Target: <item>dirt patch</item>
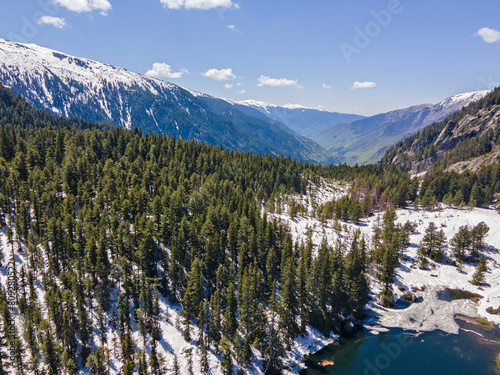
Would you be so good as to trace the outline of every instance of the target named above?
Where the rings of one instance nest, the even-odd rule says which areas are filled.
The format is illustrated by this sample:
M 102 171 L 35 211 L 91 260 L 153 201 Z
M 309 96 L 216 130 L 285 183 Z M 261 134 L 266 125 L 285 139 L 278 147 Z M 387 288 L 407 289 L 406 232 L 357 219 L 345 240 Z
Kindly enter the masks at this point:
M 467 300 L 471 300 L 477 303 L 484 297 L 481 295 L 467 291 L 462 290 L 458 289 L 454 289 L 446 288 L 445 292 L 447 292 L 449 296 L 449 300 L 451 301 L 463 299 Z

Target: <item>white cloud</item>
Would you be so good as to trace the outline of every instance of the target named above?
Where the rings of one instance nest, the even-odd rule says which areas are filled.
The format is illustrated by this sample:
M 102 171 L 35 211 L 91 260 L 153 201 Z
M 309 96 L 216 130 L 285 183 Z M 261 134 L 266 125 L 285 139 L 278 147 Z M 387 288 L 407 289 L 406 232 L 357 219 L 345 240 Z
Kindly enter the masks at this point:
M 182 75 L 186 73 L 186 74 L 189 73 L 187 69 L 182 69 L 178 72 L 172 72 L 172 70 L 171 66 L 165 63 L 154 63 L 151 70 L 147 71 L 145 75 L 152 77 L 157 77 L 173 79 L 182 77 Z
M 352 90 L 359 89 L 373 88 L 377 87 L 377 84 L 375 82 L 371 82 L 365 81 L 363 82 L 355 81 L 351 87 Z
M 240 35 L 242 35 L 242 34 L 237 28 L 235 25 L 226 25 L 227 28 L 236 33 Z
M 49 16 L 46 15 L 41 17 L 38 20 L 38 24 L 43 24 L 52 25 L 53 27 L 61 29 L 62 28 L 66 25 L 66 21 L 62 18 Z
M 331 86 L 325 83 L 323 83 L 322 86 L 323 89 L 330 89 L 331 87 Z
M 232 80 L 236 78 L 236 75 L 234 75 L 231 68 L 225 69 L 221 69 L 219 70 L 214 68 L 207 71 L 207 72 L 203 73 L 203 76 L 214 79 L 214 80 L 219 81 L 223 81 Z
M 111 3 L 107 0 L 54 0 L 54 3 L 63 7 L 71 11 L 79 13 L 88 12 L 95 10 L 99 10 L 102 15 L 107 15 L 112 8 Z
M 499 31 L 485 27 L 480 29 L 474 34 L 474 36 L 478 36 L 482 38 L 486 43 L 493 43 L 499 41 L 500 41 L 500 31 Z
M 223 86 L 227 89 L 229 89 L 233 88 L 234 85 L 232 84 L 227 83 Z
M 284 78 L 272 78 L 268 76 L 261 75 L 258 79 L 259 84 L 258 82 L 257 86 L 261 87 L 264 86 L 283 87 L 287 87 L 291 86 L 299 88 L 303 88 L 304 87 L 299 84 L 298 85 L 298 80 L 292 80 Z
M 239 94 L 245 94 L 248 92 L 244 89 L 241 90 L 236 92 Z
M 161 3 L 166 7 L 170 9 L 179 9 L 183 8 L 188 9 L 200 9 L 205 10 L 222 7 L 223 8 L 228 8 L 233 7 L 236 9 L 240 9 L 237 5 L 232 3 L 232 0 L 160 0 Z

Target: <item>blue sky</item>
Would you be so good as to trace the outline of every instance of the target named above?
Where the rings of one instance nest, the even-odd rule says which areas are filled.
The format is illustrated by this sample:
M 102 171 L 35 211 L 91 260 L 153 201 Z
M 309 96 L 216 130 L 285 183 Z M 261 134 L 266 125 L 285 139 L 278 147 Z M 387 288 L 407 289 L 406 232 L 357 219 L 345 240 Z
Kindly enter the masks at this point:
M 427 102 L 434 103 L 455 94 L 500 86 L 500 4 L 497 0 L 468 1 L 454 0 L 356 0 L 272 1 L 250 0 L 34 0 L 12 1 L 2 0 L 0 7 L 0 37 L 20 42 L 34 43 L 71 54 L 123 67 L 139 73 L 152 75 L 194 90 L 235 100 L 254 99 L 279 104 L 293 103 L 336 111 L 368 115 Z

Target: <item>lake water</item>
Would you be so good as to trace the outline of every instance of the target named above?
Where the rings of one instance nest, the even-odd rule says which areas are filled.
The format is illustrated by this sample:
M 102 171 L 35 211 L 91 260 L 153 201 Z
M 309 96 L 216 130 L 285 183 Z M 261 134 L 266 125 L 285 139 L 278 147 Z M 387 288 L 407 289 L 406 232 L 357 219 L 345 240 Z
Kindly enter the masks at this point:
M 461 327 L 482 333 L 484 339 L 474 333 L 461 330 L 459 335 L 446 334 L 441 331 L 428 332 L 422 333 L 417 336 L 413 333 L 399 329 L 392 329 L 388 332 L 375 335 L 364 329 L 359 329 L 352 337 L 345 339 L 338 345 L 332 345 L 311 356 L 307 363 L 309 367 L 303 373 L 310 375 L 326 375 L 330 374 L 341 375 L 419 375 L 423 374 L 456 375 L 498 375 L 495 359 L 500 352 L 500 336 L 498 330 L 491 332 L 485 332 L 481 327 L 461 322 Z M 323 367 L 316 365 L 322 361 L 330 361 L 335 364 Z

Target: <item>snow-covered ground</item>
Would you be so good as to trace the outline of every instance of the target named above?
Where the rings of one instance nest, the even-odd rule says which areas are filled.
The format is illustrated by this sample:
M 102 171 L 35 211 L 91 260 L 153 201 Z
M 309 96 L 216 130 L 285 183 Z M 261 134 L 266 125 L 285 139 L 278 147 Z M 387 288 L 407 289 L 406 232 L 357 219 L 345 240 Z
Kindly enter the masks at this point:
M 338 335 L 331 333 L 330 337 L 326 337 L 319 331 L 309 326 L 306 328 L 306 336 L 296 338 L 292 346 L 291 351 L 287 353 L 283 361 L 283 365 L 287 374 L 298 374 L 301 370 L 305 368 L 304 357 L 306 355 L 317 352 L 321 349 L 333 343 L 338 339 Z
M 487 313 L 486 308 L 491 306 L 497 309 L 500 305 L 500 251 L 500 215 L 493 209 L 457 209 L 443 206 L 441 210 L 431 212 L 410 208 L 397 210 L 397 221 L 402 224 L 408 221 L 417 223 L 417 230 L 410 238 L 411 246 L 406 249 L 407 261 L 402 261 L 396 276 L 396 282 L 405 290 L 413 290 L 417 296 L 423 296 L 423 301 L 403 310 L 384 309 L 374 301 L 369 304 L 366 325 L 374 330 L 382 330 L 388 327 L 397 327 L 414 330 L 429 330 L 440 329 L 447 332 L 458 333 L 458 326 L 453 318 L 457 313 L 473 317 L 484 317 L 493 322 L 500 323 L 500 316 Z M 490 286 L 477 287 L 470 283 L 476 267 L 464 264 L 464 273 L 460 273 L 452 265 L 436 264 L 430 261 L 430 270 L 421 270 L 411 260 L 417 257 L 418 246 L 430 222 L 434 222 L 439 229 L 443 229 L 449 241 L 462 225 L 474 226 L 483 221 L 491 228 L 486 236 L 488 265 L 485 281 Z M 343 223 L 332 220 L 321 223 L 317 218 L 311 218 L 313 205 L 324 203 L 332 199 L 337 199 L 348 193 L 349 185 L 325 183 L 314 189 L 312 195 L 293 197 L 295 201 L 308 207 L 308 214 L 291 219 L 285 206 L 282 214 L 269 214 L 270 218 L 276 218 L 289 225 L 294 240 L 306 240 L 309 235 L 314 245 L 318 247 L 324 237 L 332 247 L 340 236 L 350 238 L 356 230 L 360 230 L 370 244 L 375 227 L 381 223 L 383 212 L 362 220 L 359 224 Z M 174 353 L 178 360 L 182 373 L 187 373 L 188 360 L 187 353 L 191 348 L 194 373 L 200 373 L 201 349 L 196 344 L 198 330 L 192 325 L 192 341 L 186 342 L 182 335 L 182 324 L 179 330 L 178 322 L 183 320 L 180 306 L 172 304 L 166 299 L 160 298 L 162 339 L 158 346 L 158 353 L 163 359 L 168 369 L 172 368 Z M 315 352 L 334 341 L 337 336 L 326 337 L 308 326 L 306 337 L 298 337 L 283 360 L 287 373 L 298 373 L 303 367 L 304 355 Z M 484 296 L 478 304 L 468 300 L 444 301 L 437 298 L 437 293 L 448 287 L 466 290 Z M 5 287 L 7 283 L 7 259 L 11 249 L 4 229 L 0 234 L 0 244 L 6 259 L 0 269 L 0 283 Z M 113 353 L 112 346 L 113 339 L 118 339 L 116 332 L 108 334 L 108 346 L 111 351 L 111 374 L 118 374 L 123 365 Z M 262 356 L 255 350 L 251 368 L 236 368 L 246 374 L 262 374 Z M 221 374 L 221 356 L 209 351 L 210 374 Z M 29 264 L 25 254 L 16 249 L 15 254 L 17 266 Z M 36 287 L 40 301 L 45 300 L 39 277 Z M 136 331 L 133 339 L 139 348 L 143 348 L 141 335 Z M 380 292 L 380 285 L 372 278 L 371 287 L 374 294 Z M 395 296 L 401 296 L 404 292 L 394 286 Z M 22 332 L 22 321 L 17 318 L 18 332 Z M 42 303 L 44 314 L 48 313 Z M 97 338 L 97 327 L 93 331 Z M 96 321 L 93 315 L 95 328 Z
M 475 208 L 471 210 L 461 210 L 447 207 L 440 211 L 433 212 L 406 210 L 398 210 L 398 222 L 404 223 L 409 220 L 418 224 L 417 234 L 411 236 L 412 246 L 407 250 L 406 255 L 415 260 L 418 249 L 416 244 L 420 243 L 430 222 L 434 222 L 438 228 L 443 229 L 449 241 L 458 231 L 460 226 L 467 225 L 473 227 L 483 221 L 490 229 L 485 239 L 487 247 L 484 253 L 488 260 L 488 270 L 485 275 L 485 286 L 474 286 L 470 282 L 476 269 L 473 265 L 464 264 L 464 273 L 460 273 L 455 266 L 434 263 L 431 261 L 431 270 L 422 270 L 408 262 L 402 262 L 401 266 L 397 273 L 397 281 L 407 289 L 421 289 L 425 286 L 425 290 L 417 293 L 425 300 L 420 304 L 415 304 L 405 310 L 391 310 L 381 313 L 381 325 L 421 330 L 427 330 L 440 329 L 447 332 L 458 333 L 458 327 L 453 318 L 456 314 L 483 317 L 492 322 L 500 324 L 500 316 L 487 313 L 486 308 L 492 306 L 496 308 L 500 307 L 500 216 L 496 210 Z M 436 298 L 436 293 L 446 288 L 458 289 L 479 294 L 483 297 L 478 304 L 468 300 L 456 300 L 452 302 L 441 301 Z M 399 296 L 404 293 L 395 288 L 395 293 Z M 420 315 L 420 319 L 415 319 L 415 312 Z
M 188 374 L 188 355 L 191 354 L 193 374 L 201 374 L 201 348 L 197 343 L 199 330 L 194 324 L 190 327 L 192 340 L 186 341 L 183 336 L 184 325 L 181 306 L 171 303 L 167 298 L 159 297 L 161 337 L 157 345 L 157 353 L 160 360 L 163 364 L 162 368 L 168 373 L 173 368 L 174 356 L 176 356 L 182 374 Z M 299 373 L 304 367 L 304 355 L 315 352 L 337 340 L 337 336 L 333 334 L 327 337 L 317 330 L 307 326 L 305 337 L 299 337 L 293 342 L 290 350 L 282 360 L 287 373 Z M 17 272 L 23 267 L 28 268 L 28 261 L 27 254 L 19 249 L 16 243 L 14 229 L 14 245 L 8 244 L 5 227 L 0 233 L 0 250 L 5 258 L 0 267 L 0 284 L 6 290 L 9 276 L 8 263 L 13 246 Z M 110 351 L 109 375 L 119 375 L 124 365 L 120 358 L 119 335 L 118 331 L 108 328 L 106 332 L 107 343 L 104 347 Z M 260 352 L 252 348 L 253 354 L 250 367 L 242 367 L 233 360 L 234 370 L 242 374 L 263 374 L 263 358 Z M 223 373 L 221 365 L 223 358 L 213 350 L 209 350 L 207 355 L 210 369 L 208 373 L 212 375 L 218 375 Z M 42 276 L 39 272 L 35 286 L 39 304 L 44 318 L 48 319 L 48 312 L 45 297 L 45 293 L 42 288 Z M 145 349 L 148 355 L 151 351 L 148 338 L 145 346 L 142 337 L 137 328 L 137 323 L 133 318 L 135 314 L 131 313 L 133 330 L 132 337 L 137 349 Z M 100 345 L 97 317 L 95 311 L 88 315 L 92 320 L 94 344 Z M 23 323 L 20 315 L 16 315 L 16 325 L 18 334 L 22 338 L 24 330 Z M 23 350 L 24 363 L 29 363 L 29 350 Z M 117 289 L 112 289 L 112 299 L 117 301 Z M 109 327 L 110 319 L 109 314 L 105 314 L 105 321 Z M 88 368 L 78 371 L 79 375 L 88 373 Z M 45 256 L 41 248 L 41 256 Z
M 461 314 L 473 317 L 483 317 L 492 322 L 500 324 L 500 315 L 489 314 L 486 310 L 490 306 L 494 308 L 500 308 L 500 215 L 496 210 L 483 208 L 461 209 L 440 205 L 436 211 L 415 210 L 411 208 L 397 210 L 397 222 L 403 224 L 408 221 L 415 223 L 417 227 L 415 233 L 410 236 L 411 245 L 405 250 L 406 260 L 401 262 L 396 272 L 394 293 L 397 298 L 409 290 L 423 298 L 423 302 L 414 304 L 406 309 L 385 309 L 372 300 L 368 308 L 367 326 L 382 330 L 386 327 L 396 327 L 413 330 L 432 330 L 439 329 L 452 333 L 458 333 L 459 328 L 454 319 L 455 315 Z M 464 273 L 460 273 L 453 265 L 439 264 L 429 260 L 430 265 L 428 270 L 420 270 L 416 261 L 418 248 L 427 228 L 431 222 L 444 231 L 449 243 L 462 225 L 467 225 L 471 228 L 483 221 L 490 229 L 485 239 L 488 270 L 485 275 L 485 284 L 481 287 L 469 283 L 476 269 L 474 265 L 464 264 Z M 360 230 L 370 244 L 375 227 L 382 223 L 383 211 L 356 224 L 329 220 L 324 223 L 317 219 L 305 214 L 291 219 L 287 211 L 283 209 L 283 213 L 270 215 L 277 218 L 288 225 L 295 240 L 305 240 L 310 236 L 315 247 L 319 246 L 324 237 L 330 246 L 334 246 L 340 236 L 350 238 L 356 230 Z M 449 302 L 437 298 L 438 293 L 446 288 L 458 289 L 479 294 L 483 297 L 478 304 L 468 300 L 457 300 Z M 316 189 L 316 196 L 321 196 L 321 204 L 333 198 L 338 199 L 342 194 L 347 194 L 348 187 L 333 186 Z M 371 278 L 371 288 L 374 296 L 381 291 L 381 285 L 375 280 Z M 313 200 L 319 203 L 317 198 L 294 196 L 295 200 L 305 202 Z M 451 249 L 447 249 L 447 253 L 451 256 Z
M 191 336 L 193 340 L 186 342 L 182 334 L 183 325 L 178 323 L 183 321 L 180 307 L 171 303 L 167 299 L 160 297 L 161 322 L 160 320 L 162 337 L 157 346 L 157 352 L 166 369 L 172 369 L 174 355 L 177 355 L 178 362 L 182 373 L 187 373 L 188 360 L 187 353 L 191 348 L 194 373 L 200 373 L 201 349 L 196 344 L 198 333 L 196 326 L 191 325 Z M 107 344 L 106 348 L 110 350 L 110 375 L 120 374 L 124 364 L 120 361 L 119 332 L 108 329 L 106 333 L 107 339 Z M 8 263 L 12 247 L 8 244 L 5 229 L 0 232 L 0 248 L 4 255 L 4 261 L 0 270 L 0 284 L 6 289 L 8 274 Z M 45 293 L 42 288 L 40 273 L 38 279 L 35 284 L 39 305 L 45 318 L 49 318 L 45 300 Z M 208 357 L 211 374 L 222 374 L 221 363 L 222 358 L 209 350 Z M 16 268 L 18 273 L 22 266 L 27 267 L 28 263 L 26 253 L 19 251 L 16 244 L 14 244 L 14 254 L 16 261 Z M 132 335 L 134 342 L 139 349 L 145 349 L 148 354 L 150 350 L 149 343 L 144 348 L 142 336 L 136 329 Z M 89 315 L 93 322 L 94 343 L 100 343 L 97 327 L 97 318 L 94 313 Z M 17 314 L 16 319 L 17 333 L 22 337 L 24 331 L 21 318 Z M 25 349 L 22 353 L 26 364 L 29 360 L 29 350 Z M 131 327 L 137 329 L 137 325 L 134 320 Z M 84 371 L 79 371 L 78 374 L 88 373 L 88 369 Z M 110 316 L 106 315 L 105 320 L 109 323 Z M 114 299 L 116 300 L 116 290 L 113 290 Z M 247 374 L 253 373 L 247 370 Z

